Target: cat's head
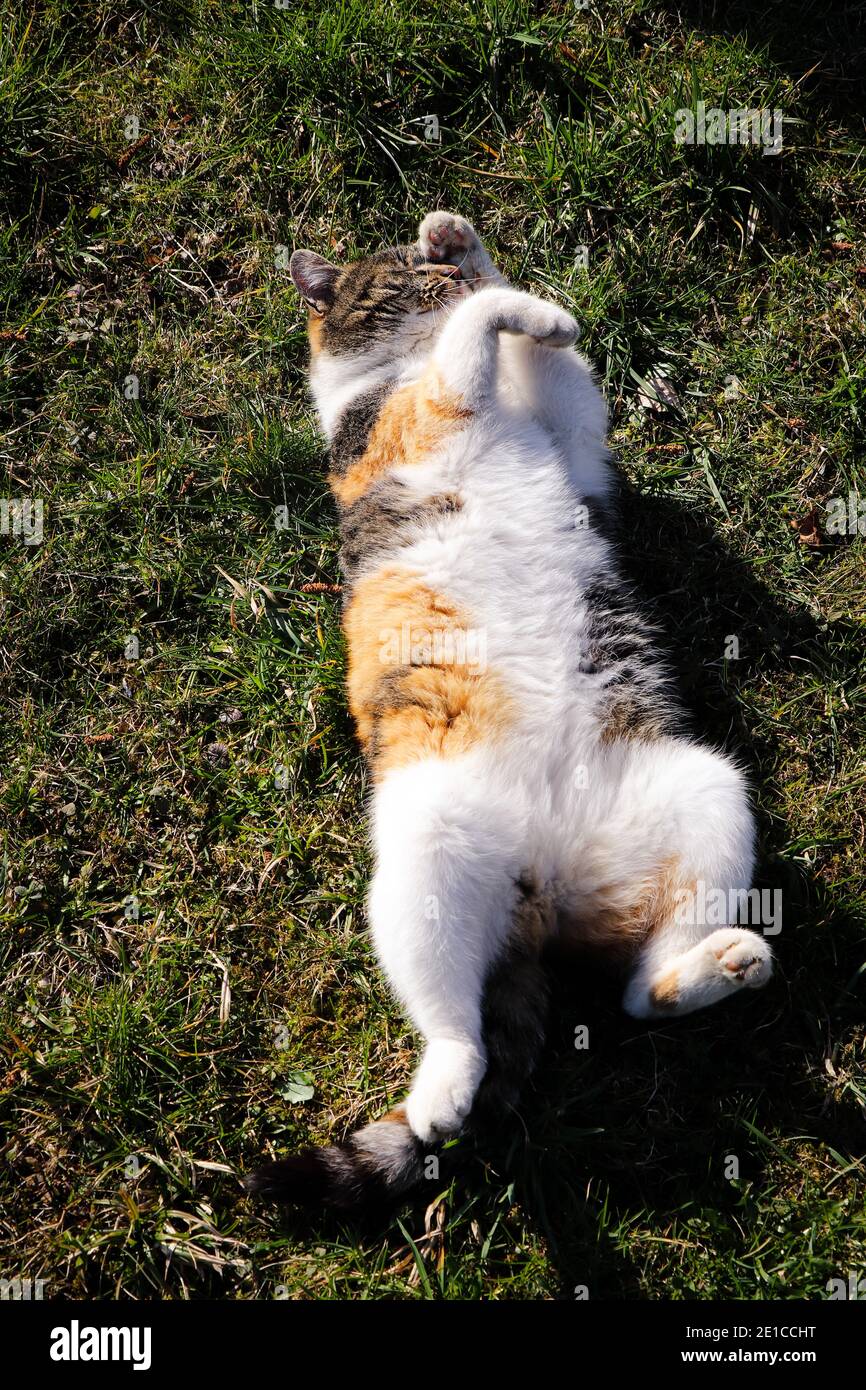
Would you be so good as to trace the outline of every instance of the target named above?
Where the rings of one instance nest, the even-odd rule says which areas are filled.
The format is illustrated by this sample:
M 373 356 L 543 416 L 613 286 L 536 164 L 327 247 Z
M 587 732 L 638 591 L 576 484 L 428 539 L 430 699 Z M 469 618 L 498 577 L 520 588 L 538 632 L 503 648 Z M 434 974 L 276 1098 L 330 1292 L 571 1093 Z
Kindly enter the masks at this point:
M 309 336 L 313 355 L 324 352 L 345 358 L 375 351 L 383 359 L 400 359 L 431 341 L 454 302 L 471 292 L 456 266 L 426 262 L 417 246 L 388 248 L 344 266 L 334 265 L 311 250 L 296 250 L 290 260 L 290 274 L 309 311 Z

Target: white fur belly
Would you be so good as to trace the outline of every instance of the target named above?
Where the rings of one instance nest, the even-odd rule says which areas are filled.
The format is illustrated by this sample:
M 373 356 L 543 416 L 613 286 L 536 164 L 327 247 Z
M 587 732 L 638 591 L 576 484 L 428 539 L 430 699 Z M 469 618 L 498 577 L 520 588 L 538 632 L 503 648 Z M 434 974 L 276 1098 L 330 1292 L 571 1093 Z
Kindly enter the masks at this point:
M 461 496 L 461 510 L 401 550 L 399 562 L 418 570 L 423 583 L 455 602 L 473 628 L 471 650 L 482 655 L 486 668 L 500 676 L 519 713 L 514 736 L 539 746 L 556 748 L 565 734 L 571 743 L 591 726 L 592 683 L 581 676 L 580 663 L 586 657 L 587 613 L 583 595 L 588 584 L 604 572 L 609 563 L 606 543 L 587 523 L 585 512 L 570 483 L 567 468 L 541 429 L 529 422 L 518 428 L 468 431 L 436 460 L 400 474 L 420 498 L 445 489 Z

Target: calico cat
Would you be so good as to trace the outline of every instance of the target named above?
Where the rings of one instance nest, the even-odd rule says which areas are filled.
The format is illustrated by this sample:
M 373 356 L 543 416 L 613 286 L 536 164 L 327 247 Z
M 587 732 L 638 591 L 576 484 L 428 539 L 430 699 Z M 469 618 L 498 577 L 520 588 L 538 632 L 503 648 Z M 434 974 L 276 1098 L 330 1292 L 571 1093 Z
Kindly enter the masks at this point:
M 509 286 L 464 218 L 438 211 L 423 220 L 417 241 L 338 268 L 307 249 L 294 252 L 290 273 L 309 310 L 310 386 L 330 449 L 330 485 L 340 513 L 349 703 L 370 771 L 375 868 L 367 912 L 379 962 L 425 1044 L 406 1102 L 340 1144 L 264 1165 L 246 1179 L 253 1193 L 348 1208 L 413 1186 L 432 1147 L 493 1109 L 513 1105 L 542 1045 L 548 989 L 542 954 L 547 942 L 589 944 L 620 960 L 628 973 L 623 1006 L 635 1018 L 670 1018 L 767 983 L 773 960 L 764 936 L 734 924 L 753 869 L 754 827 L 743 776 L 731 760 L 686 736 L 654 630 L 638 613 L 617 568 L 604 518 L 614 479 L 605 449 L 606 410 L 587 363 L 572 349 L 578 325 L 563 309 Z M 708 920 L 701 886 L 724 892 L 733 909 L 721 927 Z

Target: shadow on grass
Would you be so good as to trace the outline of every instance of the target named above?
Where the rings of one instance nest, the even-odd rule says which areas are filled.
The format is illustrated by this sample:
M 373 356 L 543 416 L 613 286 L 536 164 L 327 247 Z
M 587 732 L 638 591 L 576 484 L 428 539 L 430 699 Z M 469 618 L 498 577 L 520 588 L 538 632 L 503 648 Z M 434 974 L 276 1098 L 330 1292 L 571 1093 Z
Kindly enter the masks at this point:
M 822 882 L 809 879 L 779 853 L 778 830 L 765 819 L 756 885 L 783 889 L 783 928 L 774 945 L 779 960 L 775 979 L 765 991 L 665 1024 L 639 1025 L 620 1012 L 621 983 L 600 975 L 596 968 L 556 963 L 551 1044 L 519 1123 L 515 1116 L 493 1145 L 479 1151 L 501 1183 L 514 1181 L 517 1197 L 543 1232 L 560 1275 L 562 1298 L 574 1298 L 576 1286 L 587 1285 L 591 1297 L 634 1297 L 641 1293 L 640 1260 L 650 1257 L 653 1241 L 690 1244 L 684 1227 L 691 1217 L 699 1221 L 698 1239 L 721 1254 L 738 1252 L 751 1204 L 797 1191 L 804 1171 L 794 1162 L 786 1138 L 802 1136 L 845 1154 L 863 1150 L 862 1116 L 853 1098 L 828 1110 L 825 1059 L 831 1058 L 836 1042 L 862 1022 L 862 1004 L 848 990 L 862 961 L 862 930 L 843 907 L 833 905 Z M 670 633 L 681 686 L 693 712 L 693 732 L 715 744 L 726 745 L 746 762 L 754 786 L 760 789 L 763 765 L 773 765 L 782 751 L 766 733 L 758 747 L 752 742 L 733 690 L 754 671 L 755 659 L 729 665 L 727 675 L 720 659 L 725 630 L 739 634 L 744 653 L 756 653 L 762 674 L 771 679 L 787 670 L 794 655 L 826 651 L 828 639 L 804 612 L 780 603 L 737 556 L 722 551 L 715 533 L 699 516 L 685 512 L 676 501 L 627 492 L 620 532 L 628 565 Z M 771 1157 L 791 1166 L 790 1182 L 775 1171 L 764 1192 L 764 1171 Z M 589 1027 L 589 1050 L 574 1051 L 574 1027 Z M 739 1182 L 727 1178 L 728 1155 L 739 1160 Z M 854 674 L 858 644 L 847 644 L 850 674 Z
M 859 0 L 847 0 L 828 6 L 812 0 L 772 0 L 758 8 L 748 0 L 731 0 L 720 5 L 719 0 L 663 0 L 657 9 L 669 11 L 671 22 L 713 35 L 740 36 L 756 53 L 765 52 L 771 62 L 793 79 L 802 95 L 812 97 L 838 117 L 862 115 L 864 82 L 866 78 L 866 14 Z M 643 26 L 638 16 L 631 26 L 638 32 Z M 796 110 L 784 113 L 796 117 Z

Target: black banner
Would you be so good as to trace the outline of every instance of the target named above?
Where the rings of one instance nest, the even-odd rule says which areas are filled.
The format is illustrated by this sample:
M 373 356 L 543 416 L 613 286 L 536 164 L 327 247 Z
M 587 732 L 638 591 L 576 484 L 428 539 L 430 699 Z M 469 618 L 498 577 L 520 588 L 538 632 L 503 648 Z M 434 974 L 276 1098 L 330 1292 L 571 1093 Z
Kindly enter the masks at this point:
M 418 1304 L 307 1302 L 246 1302 L 78 1303 L 21 1299 L 0 1302 L 0 1335 L 30 1369 L 51 1380 L 90 1379 L 104 1371 L 141 1376 L 183 1373 L 233 1375 L 272 1373 L 297 1374 L 298 1362 L 318 1361 L 325 1377 L 349 1355 L 361 1373 L 403 1346 L 406 1334 L 425 1337 L 433 1361 L 441 1355 L 443 1370 L 450 1364 L 449 1337 L 458 1338 L 452 1349 L 463 1380 L 473 1365 L 485 1375 L 510 1348 L 526 1346 L 526 1337 L 545 1338 L 545 1359 L 556 1354 L 555 1340 L 563 1337 L 562 1354 L 574 1358 L 575 1372 L 591 1358 L 602 1358 L 610 1372 L 635 1370 L 665 1373 L 677 1366 L 811 1367 L 826 1377 L 851 1365 L 862 1347 L 865 1323 L 857 1299 L 774 1303 L 600 1303 L 596 1302 L 478 1305 L 450 1303 L 435 1310 Z M 410 1364 L 422 1345 L 415 1342 Z

